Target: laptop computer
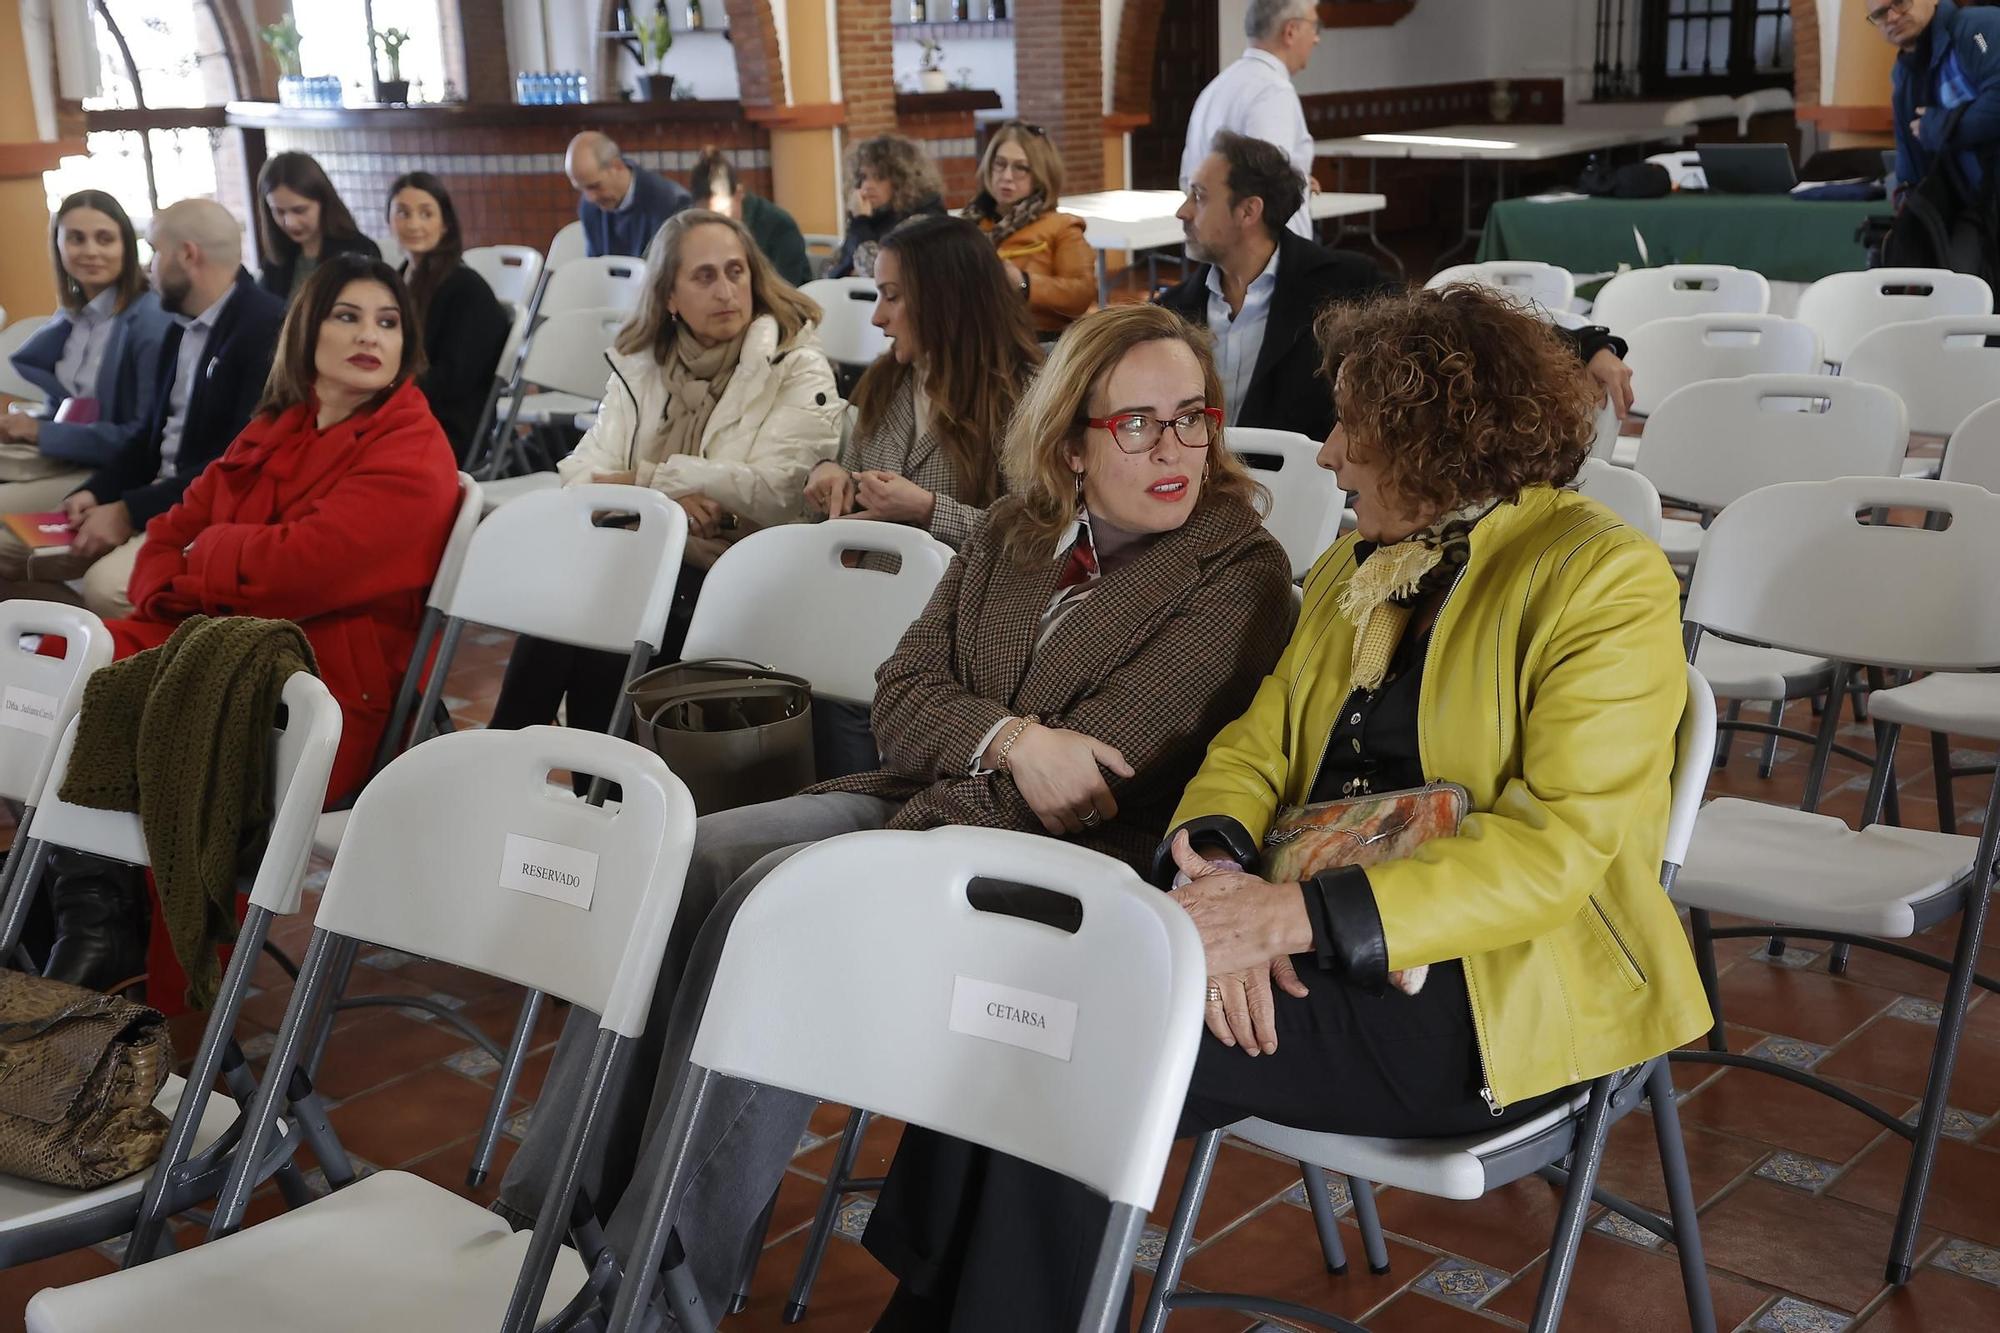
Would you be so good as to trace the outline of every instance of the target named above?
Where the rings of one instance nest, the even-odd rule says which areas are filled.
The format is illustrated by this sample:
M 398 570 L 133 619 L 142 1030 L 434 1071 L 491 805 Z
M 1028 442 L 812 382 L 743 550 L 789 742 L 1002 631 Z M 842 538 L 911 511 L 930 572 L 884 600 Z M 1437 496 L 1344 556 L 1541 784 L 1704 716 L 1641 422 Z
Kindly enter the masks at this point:
M 1741 194 L 1788 194 L 1798 183 L 1789 145 L 1756 143 L 1732 145 L 1699 144 L 1696 149 L 1711 193 Z

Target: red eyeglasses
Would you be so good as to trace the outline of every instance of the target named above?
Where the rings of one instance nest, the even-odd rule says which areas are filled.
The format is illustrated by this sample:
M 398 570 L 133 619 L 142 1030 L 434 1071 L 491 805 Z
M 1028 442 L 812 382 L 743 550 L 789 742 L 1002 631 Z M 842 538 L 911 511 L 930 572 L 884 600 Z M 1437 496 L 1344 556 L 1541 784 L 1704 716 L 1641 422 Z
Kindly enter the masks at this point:
M 1182 446 L 1193 449 L 1206 449 L 1223 427 L 1224 411 L 1216 407 L 1203 407 L 1190 410 L 1170 419 L 1161 419 L 1142 413 L 1127 413 L 1105 418 L 1088 418 L 1086 425 L 1107 431 L 1121 452 L 1136 454 L 1149 452 L 1160 442 L 1166 429 L 1171 428 Z

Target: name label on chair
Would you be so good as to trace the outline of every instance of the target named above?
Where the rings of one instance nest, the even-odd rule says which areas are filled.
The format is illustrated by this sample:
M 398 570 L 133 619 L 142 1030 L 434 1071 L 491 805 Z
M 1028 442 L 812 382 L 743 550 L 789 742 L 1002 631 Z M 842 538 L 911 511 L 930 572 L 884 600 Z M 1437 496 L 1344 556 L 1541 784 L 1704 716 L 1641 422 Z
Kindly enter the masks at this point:
M 16 686 L 8 686 L 0 700 L 0 724 L 46 736 L 55 734 L 60 699 L 56 696 Z
M 1071 1057 L 1078 1005 L 1070 1001 L 961 975 L 956 976 L 949 1027 L 954 1032 L 1004 1043 L 1067 1062 Z
M 599 857 L 597 853 L 522 835 L 510 834 L 506 837 L 500 882 L 501 887 L 546 898 L 588 910 L 592 904 Z

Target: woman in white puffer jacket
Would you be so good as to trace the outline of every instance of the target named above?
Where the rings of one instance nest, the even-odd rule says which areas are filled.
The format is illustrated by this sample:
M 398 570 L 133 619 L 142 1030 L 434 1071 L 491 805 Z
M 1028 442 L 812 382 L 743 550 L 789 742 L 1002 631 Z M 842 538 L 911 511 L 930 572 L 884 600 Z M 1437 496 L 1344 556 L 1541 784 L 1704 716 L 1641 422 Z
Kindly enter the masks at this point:
M 718 213 L 690 208 L 666 222 L 651 249 L 645 296 L 606 357 L 612 371 L 596 423 L 557 468 L 565 485 L 599 482 L 648 486 L 675 498 L 687 512 L 690 537 L 660 660 L 676 659 L 703 574 L 730 543 L 756 529 L 801 519 L 803 485 L 814 463 L 837 451 L 844 406 L 814 329 L 822 311 L 775 272 L 741 224 Z M 603 730 L 623 682 L 624 657 L 523 637 L 513 651 L 491 725 L 507 729 L 552 722 L 565 698 L 568 725 Z

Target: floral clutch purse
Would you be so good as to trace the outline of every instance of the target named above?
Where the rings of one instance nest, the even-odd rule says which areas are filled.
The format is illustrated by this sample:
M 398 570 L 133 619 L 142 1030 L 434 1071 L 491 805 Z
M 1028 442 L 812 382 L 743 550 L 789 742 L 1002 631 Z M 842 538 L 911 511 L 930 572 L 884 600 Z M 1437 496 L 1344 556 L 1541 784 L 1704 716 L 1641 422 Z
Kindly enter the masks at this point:
M 1262 878 L 1274 883 L 1302 881 L 1323 870 L 1341 866 L 1366 866 L 1406 857 L 1430 839 L 1454 835 L 1470 806 L 1469 792 L 1457 783 L 1441 782 L 1413 788 L 1282 809 L 1264 839 Z M 1390 982 L 1407 994 L 1417 994 L 1427 973 L 1427 965 L 1392 973 Z

